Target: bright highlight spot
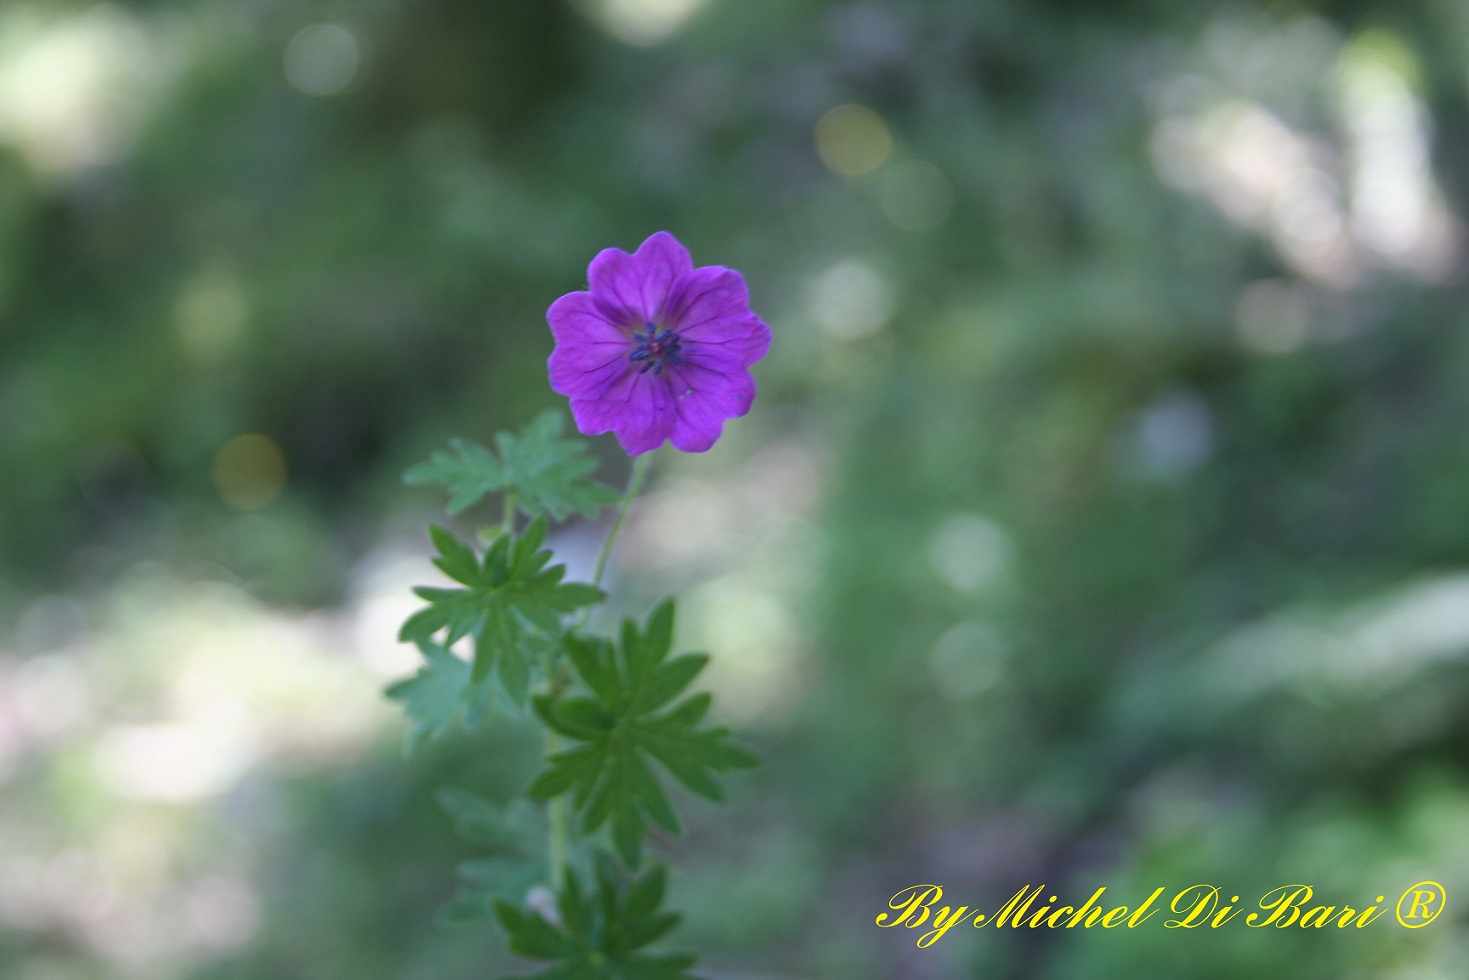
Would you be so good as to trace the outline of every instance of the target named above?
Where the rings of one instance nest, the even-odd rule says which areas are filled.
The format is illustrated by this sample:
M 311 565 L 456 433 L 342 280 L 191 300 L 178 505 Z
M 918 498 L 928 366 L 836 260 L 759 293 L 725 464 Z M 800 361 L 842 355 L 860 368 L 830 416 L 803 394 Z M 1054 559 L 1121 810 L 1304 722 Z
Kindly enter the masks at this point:
M 1424 671 L 1439 663 L 1462 662 L 1469 651 L 1469 575 L 1461 572 L 1430 579 L 1374 597 L 1352 607 L 1328 614 L 1288 608 L 1241 627 L 1220 641 L 1211 653 L 1206 684 L 1221 706 L 1231 706 L 1280 688 L 1335 698 L 1360 692 L 1379 699 L 1421 677 Z M 1391 734 L 1403 745 L 1414 736 L 1410 721 L 1402 730 Z
M 845 104 L 829 110 L 818 122 L 815 129 L 816 148 L 823 162 L 832 173 L 844 176 L 858 176 L 874 172 L 888 160 L 892 147 L 892 138 L 888 127 L 879 115 L 868 107 L 856 104 Z
M 74 16 L 46 23 L 25 7 L 13 10 L 0 20 L 0 140 L 17 148 L 32 168 L 41 173 L 67 176 L 85 168 L 114 161 L 129 150 L 144 116 L 161 61 L 150 39 L 133 17 L 109 5 Z
M 1429 281 L 1442 280 L 1453 269 L 1463 232 L 1432 176 L 1429 116 L 1413 89 L 1418 72 L 1410 48 L 1386 32 L 1368 32 L 1344 46 L 1310 19 L 1260 33 L 1225 20 L 1215 36 L 1218 63 L 1233 66 L 1215 80 L 1186 75 L 1159 82 L 1156 99 L 1161 116 L 1150 145 L 1158 174 L 1177 189 L 1207 197 L 1229 219 L 1270 239 L 1284 260 L 1301 276 L 1338 289 L 1356 285 L 1371 266 L 1402 269 Z M 1340 121 L 1335 132 L 1317 133 L 1286 122 L 1300 113 L 1284 113 L 1262 97 L 1263 85 L 1243 83 L 1240 70 L 1253 79 L 1327 76 Z
M 1124 462 L 1141 478 L 1169 481 L 1182 479 L 1192 473 L 1208 459 L 1214 449 L 1214 425 L 1212 412 L 1203 397 L 1191 391 L 1177 391 L 1160 397 L 1136 414 L 1124 438 Z
M 931 672 L 940 692 L 955 700 L 965 700 L 983 693 L 993 687 L 1002 678 L 1005 647 L 1004 639 L 993 626 L 977 620 L 969 620 L 956 625 L 940 637 L 930 654 L 929 664 Z
M 1309 328 L 1309 303 L 1302 287 L 1282 279 L 1265 279 L 1251 284 L 1241 293 L 1236 310 L 1236 329 L 1242 344 L 1248 349 L 1265 354 L 1283 354 L 1299 348 L 1306 340 Z
M 840 262 L 817 277 L 808 288 L 808 304 L 812 316 L 827 333 L 839 339 L 854 340 L 871 334 L 882 328 L 894 313 L 894 299 L 891 290 L 883 278 L 867 265 L 855 259 Z
M 1412 270 L 1427 280 L 1438 280 L 1449 272 L 1453 256 L 1455 231 L 1431 172 L 1428 116 L 1410 86 L 1417 72 L 1411 52 L 1398 40 L 1381 33 L 1368 33 L 1352 44 L 1343 55 L 1339 68 L 1340 104 L 1352 142 L 1351 163 L 1352 228 L 1360 242 L 1392 264 Z
M 360 58 L 358 41 L 351 31 L 339 24 L 319 24 L 303 28 L 290 39 L 284 51 L 284 72 L 289 83 L 303 94 L 322 96 L 338 94 L 347 88 L 357 74 Z
M 174 307 L 174 320 L 181 345 L 189 358 L 201 366 L 211 366 L 218 363 L 239 344 L 243 337 L 248 310 L 242 288 L 233 276 L 221 270 L 207 270 L 188 281 Z
M 222 446 L 215 458 L 213 473 L 216 486 L 221 499 L 231 506 L 241 510 L 254 510 L 265 506 L 277 498 L 286 485 L 287 471 L 284 455 L 272 440 L 260 434 L 246 434 L 231 439 Z
M 175 802 L 192 801 L 216 794 L 234 783 L 254 760 L 249 738 L 216 726 L 201 726 L 172 722 L 122 727 L 112 730 L 97 747 L 96 764 L 112 789 L 125 796 Z
M 591 9 L 592 15 L 611 36 L 625 43 L 636 46 L 653 46 L 668 39 L 705 4 L 706 0 L 596 0 Z
M 730 718 L 747 723 L 759 719 L 773 720 L 788 711 L 799 696 L 800 670 L 794 625 L 785 607 L 770 595 L 735 575 L 696 588 L 681 603 L 681 612 L 695 648 L 718 651 L 702 678 L 715 694 L 721 710 Z
M 994 583 L 1008 570 L 1012 560 L 1012 547 L 1009 536 L 999 525 L 976 514 L 956 514 L 943 522 L 934 533 L 928 546 L 928 558 L 935 573 L 955 589 L 964 592 L 977 592 Z
M 65 806 L 0 806 L 0 925 L 8 934 L 54 936 L 107 975 L 170 979 L 251 942 L 265 918 L 256 883 L 259 841 L 277 832 L 281 781 L 349 770 L 402 730 L 399 712 L 381 698 L 382 679 L 365 665 L 367 651 L 356 645 L 365 611 L 391 582 L 360 582 L 347 607 L 294 614 L 261 606 L 241 590 L 192 574 L 184 580 L 149 561 L 138 566 L 105 595 L 82 603 L 54 595 L 35 601 L 0 640 L 0 784 L 12 773 L 48 775 L 47 761 L 59 763 Z M 76 972 L 53 958 L 36 958 L 4 976 L 24 980 L 71 980 Z

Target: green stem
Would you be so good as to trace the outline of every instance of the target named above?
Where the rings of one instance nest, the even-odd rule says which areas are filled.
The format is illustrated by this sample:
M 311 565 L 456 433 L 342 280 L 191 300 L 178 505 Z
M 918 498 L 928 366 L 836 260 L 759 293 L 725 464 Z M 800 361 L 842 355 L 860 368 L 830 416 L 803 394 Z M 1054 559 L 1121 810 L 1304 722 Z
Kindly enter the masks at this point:
M 597 559 L 592 584 L 599 588 L 614 544 L 619 535 L 631 504 L 640 491 L 650 466 L 652 453 L 645 453 L 635 459 L 630 475 L 628 485 L 616 517 Z
M 517 501 L 514 494 L 507 492 L 504 496 L 504 506 L 503 529 L 506 534 L 510 534 L 514 531 Z
M 548 801 L 550 882 L 553 890 L 559 888 L 565 876 L 569 833 L 568 798 L 564 793 Z M 621 530 L 631 505 L 641 489 L 650 466 L 652 453 L 648 453 L 635 458 L 624 496 L 613 524 L 598 556 L 592 583 L 595 587 L 600 587 L 613 546 Z M 561 738 L 553 729 L 546 727 L 546 749 L 549 757 L 561 752 Z M 561 693 L 562 682 L 553 665 L 548 663 L 547 670 L 553 698 Z M 585 607 L 577 626 L 578 631 L 585 626 L 590 613 L 590 607 Z
M 564 794 L 551 798 L 548 804 L 550 881 L 553 891 L 559 890 L 564 879 L 567 862 L 568 830 L 568 819 L 567 796 Z M 547 732 L 547 747 L 548 755 L 553 755 L 560 751 L 560 737 L 548 727 Z

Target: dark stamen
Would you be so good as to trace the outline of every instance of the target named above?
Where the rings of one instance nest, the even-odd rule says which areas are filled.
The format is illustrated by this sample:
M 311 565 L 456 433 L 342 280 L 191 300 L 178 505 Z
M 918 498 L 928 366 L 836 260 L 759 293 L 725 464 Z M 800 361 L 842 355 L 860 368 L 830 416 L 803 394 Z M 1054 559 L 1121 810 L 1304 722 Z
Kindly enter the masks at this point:
M 651 369 L 655 375 L 660 375 L 666 364 L 679 365 L 683 363 L 680 355 L 682 339 L 670 329 L 665 327 L 660 331 L 651 323 L 647 323 L 642 331 L 634 331 L 632 338 L 637 346 L 628 356 L 630 362 L 645 362 L 638 373 L 646 373 Z

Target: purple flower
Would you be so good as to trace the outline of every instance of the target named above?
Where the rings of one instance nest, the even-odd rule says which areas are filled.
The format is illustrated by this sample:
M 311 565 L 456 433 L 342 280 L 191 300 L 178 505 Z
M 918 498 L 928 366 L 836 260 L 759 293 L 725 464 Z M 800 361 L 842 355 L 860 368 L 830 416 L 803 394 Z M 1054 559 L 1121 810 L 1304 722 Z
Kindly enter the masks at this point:
M 750 310 L 746 284 L 739 272 L 719 266 L 693 267 L 689 252 L 669 232 L 657 232 L 630 255 L 617 248 L 604 249 L 591 262 L 588 272 L 590 290 L 567 293 L 550 306 L 547 317 L 557 345 L 548 360 L 551 389 L 568 397 L 578 430 L 587 435 L 613 432 L 626 452 L 634 456 L 656 449 L 669 439 L 680 451 L 705 452 L 719 438 L 725 419 L 746 415 L 757 391 L 748 368 L 767 354 L 771 329 Z

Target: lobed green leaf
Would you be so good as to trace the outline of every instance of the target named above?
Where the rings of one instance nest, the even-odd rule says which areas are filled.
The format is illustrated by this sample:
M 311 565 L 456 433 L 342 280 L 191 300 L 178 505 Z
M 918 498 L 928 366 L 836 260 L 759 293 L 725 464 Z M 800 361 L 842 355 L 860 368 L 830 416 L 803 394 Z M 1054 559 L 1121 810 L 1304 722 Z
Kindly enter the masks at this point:
M 435 451 L 428 461 L 407 470 L 403 480 L 411 485 L 438 484 L 449 490 L 448 514 L 457 514 L 497 491 L 513 494 L 519 509 L 531 516 L 547 515 L 559 522 L 574 514 L 594 516 L 598 509 L 619 499 L 617 491 L 587 477 L 597 466 L 582 440 L 563 438 L 564 415 L 553 410 L 542 413 L 518 434 L 500 433 L 495 436 L 495 452 L 468 440 L 451 440 L 449 452 Z
M 756 765 L 753 755 L 729 743 L 727 728 L 700 728 L 713 698 L 701 692 L 677 701 L 708 661 L 704 655 L 683 655 L 669 659 L 674 625 L 674 604 L 666 600 L 656 608 L 641 631 L 631 619 L 622 623 L 619 645 L 603 639 L 569 636 L 565 642 L 568 658 L 588 693 L 536 698 L 535 711 L 550 728 L 577 744 L 552 756 L 527 791 L 534 798 L 548 798 L 570 793 L 584 832 L 591 834 L 609 823 L 617 851 L 631 867 L 637 863 L 649 820 L 673 834 L 681 827 L 653 763 L 695 793 L 718 801 L 723 795 L 715 774 Z
M 474 638 L 474 654 L 469 682 L 478 685 L 493 675 L 508 702 L 524 708 L 540 664 L 558 651 L 563 616 L 602 600 L 602 591 L 585 584 L 563 582 L 564 566 L 547 567 L 552 555 L 543 547 L 548 523 L 539 516 L 519 536 L 501 532 L 488 545 L 481 559 L 473 547 L 439 526 L 429 531 L 438 554 L 434 563 L 464 588 L 417 587 L 413 592 L 428 604 L 408 618 L 400 630 L 400 640 L 427 643 L 442 633 L 445 648 L 467 636 Z
M 394 683 L 385 692 L 388 698 L 402 702 L 411 727 L 404 749 L 409 755 L 425 741 L 442 733 L 461 717 L 468 728 L 476 725 L 486 703 L 488 692 L 484 685 L 477 685 L 472 681 L 470 665 L 440 645 L 421 639 L 418 644 L 426 662 L 413 677 Z
M 549 963 L 545 969 L 532 975 L 530 980 L 696 980 L 688 971 L 697 959 L 687 954 L 650 954 L 643 951 L 678 925 L 679 915 L 660 910 L 665 892 L 665 873 L 659 865 L 642 875 L 627 882 L 606 862 L 599 862 L 594 875 L 595 889 L 591 894 L 584 891 L 575 872 L 568 870 L 557 899 L 558 923 L 553 923 L 539 913 L 503 900 L 495 903 L 495 913 L 508 934 L 510 949 L 521 956 Z

